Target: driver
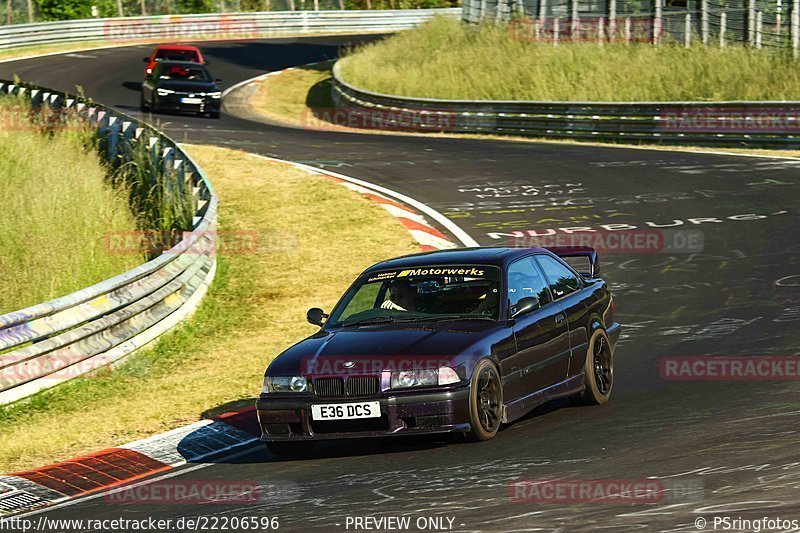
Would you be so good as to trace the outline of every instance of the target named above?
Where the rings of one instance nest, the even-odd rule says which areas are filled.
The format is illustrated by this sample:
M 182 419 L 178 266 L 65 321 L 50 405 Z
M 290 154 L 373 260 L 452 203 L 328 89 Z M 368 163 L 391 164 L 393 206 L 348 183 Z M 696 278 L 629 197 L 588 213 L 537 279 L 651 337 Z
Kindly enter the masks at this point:
M 414 299 L 414 295 L 415 291 L 411 284 L 408 280 L 396 280 L 389 286 L 389 299 L 383 302 L 380 308 L 401 311 L 416 311 L 416 305 Z

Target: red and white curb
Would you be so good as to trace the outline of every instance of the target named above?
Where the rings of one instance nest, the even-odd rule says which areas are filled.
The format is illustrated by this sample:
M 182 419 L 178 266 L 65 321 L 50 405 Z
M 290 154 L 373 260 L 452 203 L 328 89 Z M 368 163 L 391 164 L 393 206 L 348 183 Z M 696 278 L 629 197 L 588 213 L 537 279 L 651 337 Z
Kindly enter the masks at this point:
M 74 498 L 100 492 L 190 463 L 196 463 L 259 442 L 259 430 L 254 406 L 212 419 L 205 420 L 145 439 L 43 467 L 0 476 L 0 516 L 28 512 L 61 503 Z
M 304 164 L 256 154 L 249 154 L 255 158 L 285 164 L 312 174 L 325 176 L 346 187 L 362 194 L 383 208 L 403 224 L 422 249 L 426 251 L 452 249 L 460 246 L 476 247 L 480 244 L 450 219 L 426 204 L 388 188 L 342 174 Z M 433 221 L 450 234 L 452 238 L 435 228 L 429 220 Z

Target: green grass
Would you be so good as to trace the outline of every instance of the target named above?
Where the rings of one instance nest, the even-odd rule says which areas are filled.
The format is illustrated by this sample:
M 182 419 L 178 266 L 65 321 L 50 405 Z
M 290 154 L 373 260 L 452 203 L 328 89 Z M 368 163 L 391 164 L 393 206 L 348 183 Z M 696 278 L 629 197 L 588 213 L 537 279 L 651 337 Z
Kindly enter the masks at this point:
M 141 255 L 115 252 L 107 249 L 104 238 L 109 231 L 135 231 L 137 225 L 128 205 L 126 192 L 111 187 L 107 178 L 107 170 L 90 141 L 91 134 L 77 123 L 68 123 L 65 128 L 48 132 L 40 119 L 31 121 L 27 107 L 10 98 L 0 100 L 0 186 L 3 210 L 0 226 L 0 313 L 13 311 L 73 292 L 128 270 L 144 262 Z
M 361 88 L 389 94 L 450 99 L 480 99 L 606 101 L 730 100 L 800 100 L 800 68 L 785 51 L 752 50 L 737 46 L 722 49 L 697 45 L 688 50 L 677 44 L 667 44 L 657 48 L 648 44 L 565 44 L 555 47 L 551 44 L 528 42 L 512 39 L 508 27 L 489 24 L 476 28 L 466 26 L 453 19 L 439 17 L 416 29 L 400 33 L 386 40 L 359 47 L 341 62 L 341 74 L 345 80 Z
M 220 232 L 257 232 L 259 253 L 219 254 L 217 277 L 199 309 L 189 322 L 161 338 L 154 347 L 136 354 L 118 369 L 70 382 L 0 409 L 0 474 L 38 466 L 145 437 L 248 404 L 258 395 L 265 367 L 281 350 L 317 330 L 305 321 L 306 309 L 318 306 L 328 310 L 362 269 L 377 261 L 418 250 L 403 226 L 376 204 L 326 178 L 280 164 L 264 161 L 242 152 L 206 146 L 188 146 L 187 150 L 209 176 L 220 196 Z

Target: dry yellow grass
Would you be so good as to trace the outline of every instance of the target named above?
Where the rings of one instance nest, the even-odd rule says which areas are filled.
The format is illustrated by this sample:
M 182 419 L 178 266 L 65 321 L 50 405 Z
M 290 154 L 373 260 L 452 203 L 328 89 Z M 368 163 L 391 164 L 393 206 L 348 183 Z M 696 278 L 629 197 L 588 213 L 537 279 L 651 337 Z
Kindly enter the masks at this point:
M 361 269 L 382 259 L 418 250 L 403 226 L 374 203 L 327 179 L 236 151 L 203 146 L 187 146 L 189 152 L 205 170 L 220 194 L 220 231 L 256 231 L 260 236 L 260 253 L 220 255 L 217 279 L 191 322 L 163 338 L 155 348 L 136 355 L 120 369 L 108 375 L 69 383 L 15 405 L 0 409 L 0 473 L 45 464 L 144 437 L 197 420 L 210 413 L 217 413 L 250 403 L 259 392 L 263 373 L 269 361 L 286 347 L 316 330 L 305 321 L 305 310 L 316 305 L 329 309 Z

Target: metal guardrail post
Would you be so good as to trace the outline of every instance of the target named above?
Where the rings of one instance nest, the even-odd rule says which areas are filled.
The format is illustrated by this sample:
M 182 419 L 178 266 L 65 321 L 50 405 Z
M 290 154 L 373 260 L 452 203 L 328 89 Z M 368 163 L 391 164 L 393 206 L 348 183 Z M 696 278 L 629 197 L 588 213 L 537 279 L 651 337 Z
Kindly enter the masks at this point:
M 616 39 L 617 25 L 617 0 L 608 0 L 608 28 L 609 38 L 612 42 Z
M 719 43 L 719 48 L 725 48 L 726 44 L 727 19 L 727 12 L 723 11 L 720 15 Z
M 792 52 L 794 59 L 797 59 L 800 54 L 800 0 L 792 0 L 792 5 L 790 17 L 791 17 L 791 38 Z
M 703 44 L 706 45 L 709 43 L 709 21 L 708 4 L 708 0 L 701 0 L 700 6 L 701 11 L 700 15 L 701 21 L 701 39 Z
M 747 0 L 747 44 L 751 47 L 755 45 L 756 35 L 756 17 L 755 0 Z
M 755 44 L 757 49 L 762 49 L 763 22 L 763 12 L 758 10 L 756 17 L 756 40 Z
M 685 17 L 684 32 L 684 45 L 687 49 L 691 47 L 692 35 L 692 19 L 690 13 L 686 13 Z
M 662 19 L 662 0 L 654 0 L 654 15 L 652 31 L 652 43 L 657 46 L 660 44 L 661 35 L 663 22 Z

